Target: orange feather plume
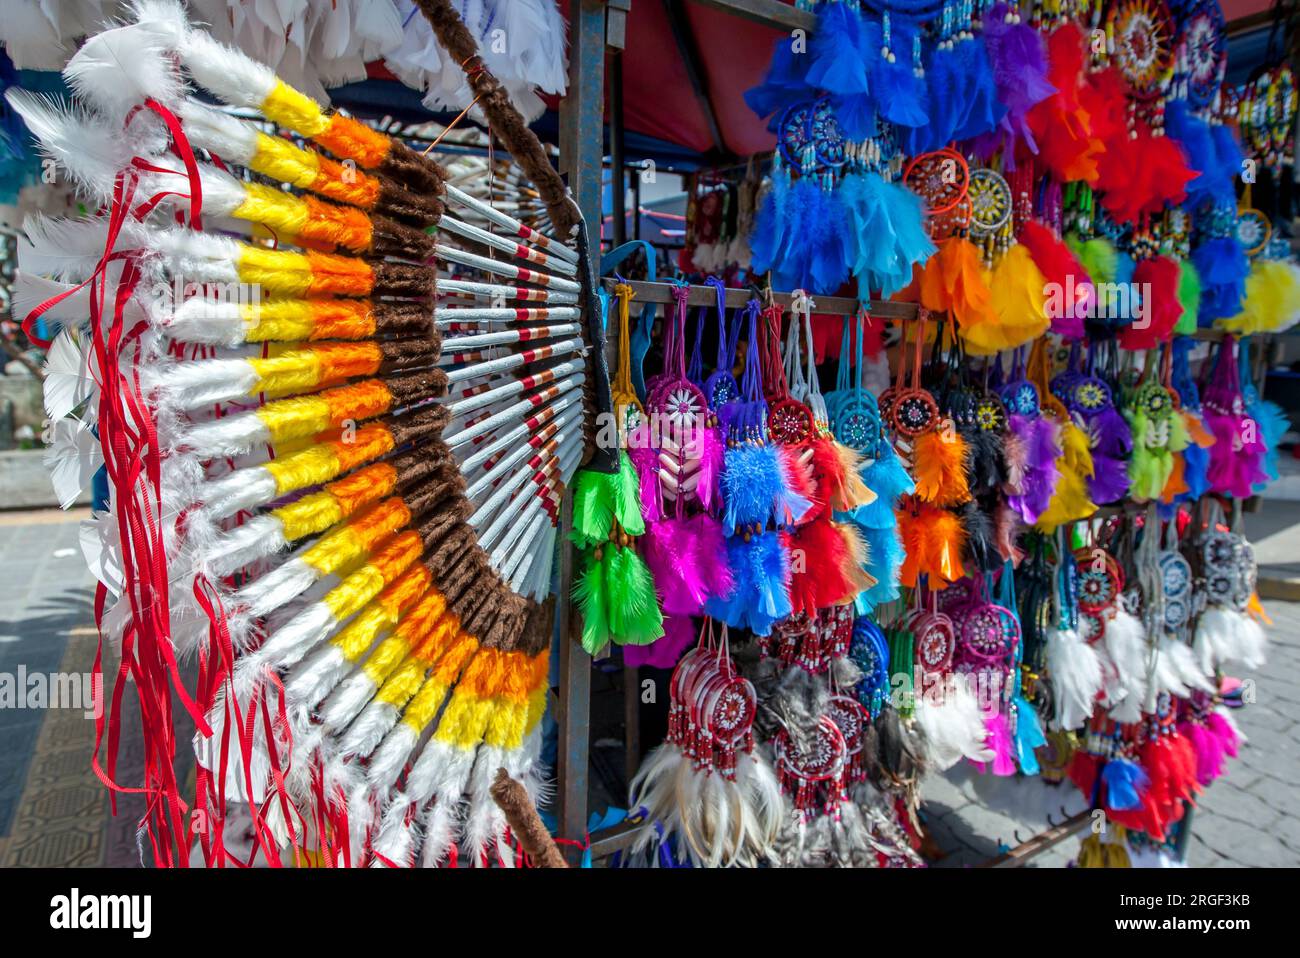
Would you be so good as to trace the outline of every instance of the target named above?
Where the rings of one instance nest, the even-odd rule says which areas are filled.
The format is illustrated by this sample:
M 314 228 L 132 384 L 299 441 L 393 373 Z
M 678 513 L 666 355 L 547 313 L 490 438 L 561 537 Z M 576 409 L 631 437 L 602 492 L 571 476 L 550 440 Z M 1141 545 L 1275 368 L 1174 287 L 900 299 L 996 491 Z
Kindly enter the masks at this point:
M 964 440 L 952 425 L 950 420 L 945 420 L 938 429 L 923 434 L 917 438 L 914 450 L 914 476 L 917 495 L 923 500 L 945 506 L 959 505 L 971 499 L 967 477 L 969 451 Z

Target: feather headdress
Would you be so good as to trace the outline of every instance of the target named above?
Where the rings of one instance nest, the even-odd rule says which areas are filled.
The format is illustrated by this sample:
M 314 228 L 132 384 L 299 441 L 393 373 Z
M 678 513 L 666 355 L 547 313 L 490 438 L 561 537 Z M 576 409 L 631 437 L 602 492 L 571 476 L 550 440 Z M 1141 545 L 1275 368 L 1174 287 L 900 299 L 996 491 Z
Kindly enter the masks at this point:
M 257 848 L 273 865 L 308 841 L 335 864 L 439 864 L 458 846 L 478 860 L 514 860 L 503 817 L 487 790 L 498 767 L 535 788 L 548 641 L 548 594 L 560 495 L 587 450 L 588 328 L 576 306 L 589 274 L 578 251 L 450 185 L 438 164 L 354 120 L 325 112 L 262 65 L 189 26 L 178 4 L 140 0 L 136 24 L 115 29 L 112 42 L 88 43 L 70 69 L 87 111 L 60 115 L 31 100 L 23 103 L 55 155 L 75 167 L 62 131 L 85 129 L 88 144 L 125 119 L 124 151 L 173 146 L 186 157 L 198 142 L 231 164 L 295 187 L 279 189 L 193 161 L 179 177 L 121 158 L 120 193 L 104 186 L 88 162 L 79 167 L 88 195 L 109 198 L 112 214 L 65 227 L 84 248 L 58 245 L 48 225 L 35 223 L 24 257 L 29 270 L 91 285 L 89 337 L 104 356 L 97 416 L 113 495 L 116 565 L 126 570 L 101 624 L 127 658 L 151 710 L 165 725 L 173 694 L 195 719 L 200 803 L 215 826 L 200 839 L 208 863 L 224 861 L 222 795 L 249 805 Z M 175 816 L 175 765 L 168 728 L 146 736 L 148 789 L 162 797 L 143 822 L 164 865 L 191 832 Z M 190 99 L 177 63 L 196 84 L 312 141 L 306 148 L 263 135 Z M 201 216 L 274 224 L 282 248 L 203 232 Z M 205 663 L 193 694 L 182 684 L 174 660 L 189 649 Z M 583 514 L 587 534 L 605 529 L 607 505 L 594 496 Z M 159 226 L 148 210 L 160 203 L 188 216 L 184 226 Z M 174 299 L 145 298 L 146 283 L 194 285 Z M 576 219 L 541 169 L 556 223 Z M 75 387 L 50 396 L 55 409 L 74 409 L 88 398 Z M 541 151 L 524 139 L 511 152 L 530 168 Z M 223 283 L 259 294 L 233 302 L 213 293 Z M 445 19 L 440 32 L 453 49 L 466 39 Z M 123 89 L 146 108 L 134 122 Z M 125 267 L 104 269 L 110 253 Z M 135 58 L 114 55 L 131 43 Z

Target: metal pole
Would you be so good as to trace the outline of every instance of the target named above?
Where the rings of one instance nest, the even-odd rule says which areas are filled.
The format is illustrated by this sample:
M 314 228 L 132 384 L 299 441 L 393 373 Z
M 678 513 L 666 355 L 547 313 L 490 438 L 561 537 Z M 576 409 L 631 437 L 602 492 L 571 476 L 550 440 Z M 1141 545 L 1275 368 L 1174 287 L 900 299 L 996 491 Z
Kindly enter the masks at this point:
M 569 0 L 570 45 L 569 89 L 560 106 L 560 168 L 589 227 L 590 255 L 600 256 L 606 6 L 604 0 Z M 570 600 L 573 577 L 572 547 L 566 540 L 561 547 L 557 605 L 557 618 L 560 630 L 560 683 L 557 721 L 559 726 L 558 774 L 559 830 L 562 837 L 581 842 L 586 834 L 590 722 L 590 662 L 571 626 Z M 567 493 L 562 504 L 561 527 L 567 531 L 571 524 L 572 500 Z M 577 852 L 566 845 L 566 855 L 576 860 Z
M 623 52 L 615 50 L 611 55 L 609 91 L 610 101 L 611 182 L 613 239 L 613 247 L 622 246 L 627 240 L 626 216 L 626 169 L 624 145 L 624 125 Z

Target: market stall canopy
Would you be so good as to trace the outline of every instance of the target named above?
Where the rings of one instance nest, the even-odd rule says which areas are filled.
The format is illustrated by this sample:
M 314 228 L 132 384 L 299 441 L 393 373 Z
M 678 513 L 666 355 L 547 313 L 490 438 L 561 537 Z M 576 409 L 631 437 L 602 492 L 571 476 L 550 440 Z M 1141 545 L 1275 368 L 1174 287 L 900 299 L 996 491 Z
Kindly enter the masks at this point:
M 651 160 L 676 169 L 688 169 L 773 149 L 774 137 L 744 103 L 743 93 L 760 80 L 768 64 L 774 42 L 785 32 L 695 0 L 632 0 L 626 32 L 627 46 L 623 53 L 625 150 L 629 162 Z M 1251 27 L 1230 38 L 1231 79 L 1240 83 L 1267 55 L 1271 0 L 1223 0 L 1222 6 L 1228 23 Z M 331 91 L 338 103 L 368 115 L 388 113 L 409 121 L 430 118 L 417 93 L 390 82 L 372 80 Z M 558 127 L 554 100 L 549 111 L 534 127 L 544 139 L 555 140 Z M 374 64 L 371 73 L 376 78 L 391 77 L 381 64 Z

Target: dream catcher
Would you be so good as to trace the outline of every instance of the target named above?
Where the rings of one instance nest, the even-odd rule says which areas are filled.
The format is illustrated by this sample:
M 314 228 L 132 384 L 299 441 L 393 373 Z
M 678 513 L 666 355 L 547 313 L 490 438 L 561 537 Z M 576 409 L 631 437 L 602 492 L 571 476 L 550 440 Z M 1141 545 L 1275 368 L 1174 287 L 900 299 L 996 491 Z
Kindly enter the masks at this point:
M 813 412 L 806 403 L 792 395 L 786 373 L 780 343 L 782 315 L 781 307 L 775 305 L 765 310 L 761 344 L 761 351 L 764 368 L 763 378 L 768 409 L 767 433 L 778 444 L 792 447 L 805 445 L 812 439 L 815 427 Z M 802 368 L 798 361 L 797 343 L 803 332 L 797 317 L 793 317 L 790 328 L 791 334 L 789 357 L 795 360 L 794 371 L 802 376 Z
M 957 645 L 957 631 L 952 618 L 936 608 L 926 608 L 922 606 L 909 614 L 904 626 L 913 637 L 913 662 L 925 673 L 946 674 L 951 669 Z M 922 593 L 918 590 L 918 600 Z
M 1238 210 L 1236 229 L 1237 241 L 1248 257 L 1255 258 L 1267 249 L 1273 232 L 1271 223 L 1266 215 L 1260 211 L 1247 206 Z M 1248 204 L 1249 186 L 1243 200 Z
M 716 639 L 712 620 L 705 620 L 697 647 L 684 655 L 675 668 L 670 684 L 668 738 L 648 756 L 630 785 L 630 806 L 646 818 L 632 850 L 675 843 L 677 859 L 702 867 L 754 866 L 770 856 L 781 823 L 782 801 L 778 782 L 762 753 L 754 750 L 753 724 L 758 703 L 752 684 L 737 673 L 731 659 L 726 625 Z
M 850 747 L 843 731 L 829 715 L 821 715 L 812 730 L 793 730 L 784 726 L 772 741 L 776 774 L 781 787 L 793 806 L 796 830 L 801 839 L 811 819 L 823 815 L 838 817 L 848 797 L 844 782 L 850 763 Z
M 843 166 L 848 160 L 850 145 L 838 122 L 829 97 L 823 96 L 814 101 L 795 104 L 789 107 L 780 118 L 777 129 L 777 147 L 784 161 L 806 175 L 835 170 Z
M 1164 0 L 1115 0 L 1108 9 L 1104 21 L 1108 42 L 1108 52 L 1128 84 L 1129 94 L 1133 99 L 1145 104 L 1164 95 L 1173 72 L 1175 56 L 1175 28 L 1173 19 Z
M 195 722 L 197 809 L 211 825 L 197 837 L 207 864 L 225 863 L 225 801 L 248 805 L 258 853 L 276 866 L 287 846 L 319 853 L 331 865 L 443 863 L 460 848 L 480 863 L 515 861 L 504 817 L 487 791 L 499 767 L 536 790 L 550 624 L 547 605 L 560 500 L 578 464 L 617 465 L 584 443 L 585 407 L 608 409 L 601 331 L 578 217 L 541 149 L 501 98 L 448 8 L 437 29 L 492 114 L 510 152 L 534 180 L 557 231 L 580 240 L 576 250 L 446 181 L 443 168 L 382 133 L 321 108 L 258 63 L 189 26 L 178 4 L 141 4 L 142 21 L 91 37 L 67 69 L 80 104 L 68 113 L 41 107 L 36 126 L 108 215 L 30 225 L 23 267 L 48 288 L 45 318 L 89 326 L 96 349 L 100 449 L 114 491 L 109 512 L 91 520 L 104 565 L 130 570 L 105 584 L 103 631 L 127 652 L 124 661 L 147 713 L 145 790 L 154 797 L 142 826 L 160 864 L 184 864 L 192 832 L 183 820 L 171 718 L 177 702 Z M 299 139 L 270 135 L 189 95 L 190 80 L 217 99 L 256 114 Z M 180 286 L 181 275 L 198 293 L 177 302 L 141 299 L 142 286 Z M 185 653 L 198 656 L 198 687 L 185 689 L 175 663 Z M 213 285 L 270 294 L 239 303 L 213 293 Z M 192 153 L 219 144 L 223 162 L 208 164 Z M 166 148 L 184 157 L 186 173 L 170 173 Z M 275 228 L 275 249 L 254 238 L 263 225 Z M 230 232 L 203 232 L 204 215 Z
M 902 341 L 899 346 L 900 368 L 896 381 L 899 385 L 881 396 L 880 403 L 881 409 L 896 433 L 905 440 L 916 440 L 925 434 L 934 432 L 939 424 L 939 412 L 937 404 L 929 391 L 921 386 L 921 353 L 925 336 L 926 319 L 923 315 L 917 326 L 916 338 L 911 353 L 910 371 L 908 361 L 908 326 L 904 324 Z
M 1227 67 L 1227 46 L 1224 17 L 1219 0 L 1188 0 L 1179 7 L 1179 25 L 1175 44 L 1178 87 L 1175 96 L 1186 99 L 1193 110 L 1201 110 L 1213 106 L 1220 93 Z
M 1193 641 L 1193 652 L 1203 673 L 1209 674 L 1231 660 L 1257 669 L 1265 658 L 1265 636 L 1253 614 L 1257 573 L 1253 550 L 1236 529 L 1229 529 L 1218 501 L 1206 498 L 1198 505 L 1193 524 L 1185 539 L 1184 555 L 1189 560 L 1200 605 Z
M 635 295 L 631 286 L 624 282 L 619 282 L 614 290 L 618 316 L 618 354 L 616 375 L 611 384 L 611 390 L 621 447 L 626 448 L 628 435 L 644 422 L 645 410 L 635 390 L 631 376 L 631 360 L 630 303 Z
M 1008 380 L 997 392 L 1006 409 L 1007 427 L 1004 449 L 1007 476 L 1004 485 L 1007 506 L 1018 521 L 1028 525 L 1034 525 L 1048 509 L 1059 483 L 1058 459 L 1061 454 L 1060 432 L 1055 422 L 1044 414 L 1037 385 L 1027 377 L 1023 361 L 1023 350 L 1017 350 Z
M 1105 632 L 1107 620 L 1117 607 L 1124 589 L 1124 576 L 1119 564 L 1114 557 L 1099 546 L 1077 548 L 1074 553 L 1074 563 L 1077 570 L 1076 587 L 1076 600 L 1079 613 L 1079 632 L 1085 641 L 1096 642 Z
M 876 583 L 856 594 L 855 603 L 859 615 L 864 615 L 878 604 L 891 601 L 898 596 L 898 578 L 904 551 L 899 535 L 896 508 L 901 497 L 914 492 L 914 483 L 885 431 L 875 397 L 861 385 L 862 353 L 862 320 L 851 321 L 845 317 L 836 389 L 825 398 L 835 437 L 847 447 L 859 453 L 864 460 L 858 474 L 876 499 L 847 513 L 835 513 L 835 519 L 852 523 L 865 544 L 868 559 L 865 569 Z M 850 322 L 858 335 L 850 339 Z M 855 359 L 850 362 L 850 349 Z
M 726 322 L 726 287 L 721 279 L 711 276 L 706 279 L 706 284 L 714 288 L 717 296 L 717 351 L 714 371 L 704 380 L 703 389 L 709 408 L 715 412 L 740 398 L 740 390 L 733 373 L 740 328 L 740 313 L 736 313 L 730 326 Z
M 1129 463 L 1130 497 L 1137 501 L 1161 499 L 1175 468 L 1174 455 L 1186 447 L 1189 440 L 1185 423 L 1176 408 L 1174 394 L 1159 379 L 1152 377 L 1144 379 L 1126 400 L 1124 414 L 1129 423 L 1133 439 L 1133 449 Z
M 868 712 L 873 721 L 882 711 L 889 699 L 891 693 L 889 647 L 883 631 L 869 617 L 861 616 L 854 621 L 848 655 L 858 667 L 863 676 L 854 690 L 859 702 Z
M 1240 499 L 1249 498 L 1256 484 L 1265 480 L 1264 462 L 1267 452 L 1262 428 L 1248 413 L 1242 388 L 1236 341 L 1230 335 L 1220 344 L 1212 362 L 1207 362 L 1208 380 L 1200 390 L 1205 424 L 1216 440 L 1209 448 L 1210 460 L 1206 476 L 1213 491 Z
M 647 421 L 629 434 L 628 454 L 638 476 L 641 507 L 647 528 L 641 546 L 665 615 L 697 615 L 710 598 L 727 594 L 733 585 L 725 554 L 722 526 L 716 517 L 724 453 L 722 433 L 701 389 L 687 375 L 685 356 L 685 325 L 689 288 L 680 285 L 673 288 L 674 305 L 664 324 L 664 372 L 647 380 Z
M 932 238 L 940 239 L 966 227 L 973 216 L 972 206 L 968 196 L 972 175 L 965 157 L 954 149 L 945 148 L 915 156 L 904 168 L 903 181 L 910 190 L 921 198 L 926 214 L 926 227 Z
M 1129 423 L 1117 409 L 1112 388 L 1100 373 L 1103 365 L 1099 357 L 1099 346 L 1089 345 L 1087 368 L 1080 368 L 1081 352 L 1077 345 L 1071 347 L 1068 367 L 1052 379 L 1052 393 L 1065 405 L 1073 419 L 1082 426 L 1089 440 L 1093 466 L 1092 475 L 1088 477 L 1088 490 L 1091 500 L 1100 505 L 1116 502 L 1127 496 L 1130 482 L 1126 463 L 1132 454 L 1133 436 Z
M 979 167 L 970 171 L 967 198 L 970 210 L 968 227 L 971 241 L 982 248 L 985 263 L 990 267 L 1013 243 L 1012 192 L 1007 180 L 998 172 L 986 167 Z
M 644 436 L 645 415 L 630 378 L 630 340 L 628 334 L 628 306 L 633 294 L 629 285 L 620 282 L 614 290 L 620 317 L 616 376 L 611 387 L 616 416 L 620 416 L 619 470 L 611 474 L 588 469 L 579 470 L 574 479 L 571 540 L 579 550 L 573 595 L 582 617 L 582 643 L 589 654 L 597 655 L 610 640 L 622 645 L 647 645 L 664 635 L 663 615 L 650 568 L 634 547 L 634 542 L 647 532 L 637 471 L 626 450 L 628 435 Z M 608 303 L 608 296 L 602 296 L 602 307 Z

